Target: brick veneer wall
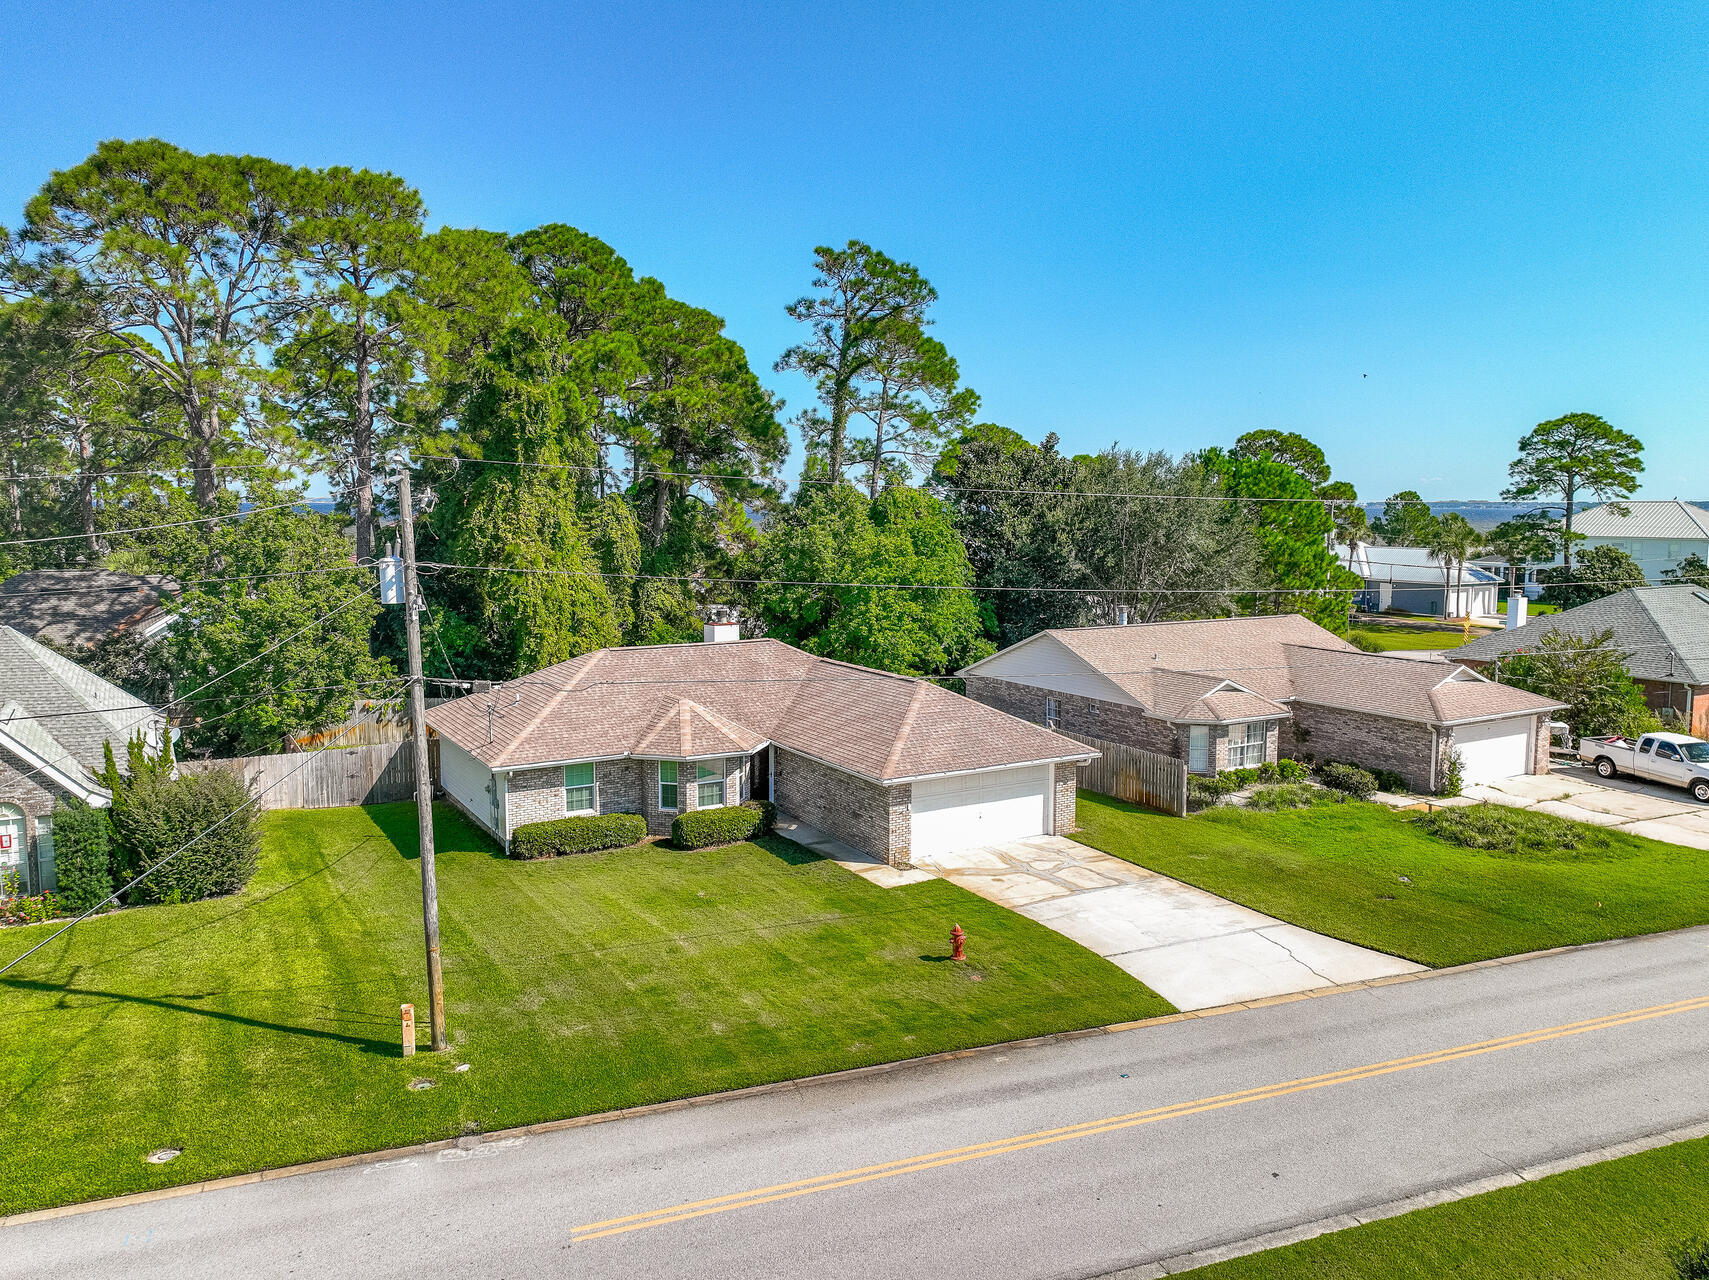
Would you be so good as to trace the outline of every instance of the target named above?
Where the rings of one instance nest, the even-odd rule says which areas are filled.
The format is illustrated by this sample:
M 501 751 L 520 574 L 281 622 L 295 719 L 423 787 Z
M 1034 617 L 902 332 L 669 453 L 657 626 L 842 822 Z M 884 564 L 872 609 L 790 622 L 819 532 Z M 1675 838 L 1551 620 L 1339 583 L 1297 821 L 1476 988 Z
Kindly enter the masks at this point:
M 694 763 L 679 764 L 678 810 L 662 810 L 659 806 L 659 761 L 626 759 L 596 762 L 596 804 L 598 813 L 640 813 L 646 818 L 649 835 L 668 836 L 677 813 L 696 809 L 698 791 L 693 780 Z M 523 824 L 565 817 L 563 765 L 534 769 L 517 771 L 508 775 L 506 815 L 507 835 Z M 751 793 L 750 757 L 734 756 L 724 758 L 727 803 L 737 803 Z
M 906 865 L 910 848 L 911 824 L 911 786 L 907 784 L 885 787 L 782 748 L 774 747 L 776 792 L 774 800 L 780 810 L 892 865 Z
M 1077 784 L 1078 766 L 1071 762 L 1055 764 L 1052 794 L 1052 830 L 1055 835 L 1066 835 L 1077 829 Z
M 1539 715 L 1535 720 L 1533 726 L 1532 774 L 1547 774 L 1550 770 L 1550 740 L 1547 728 L 1548 717 Z
M 1189 759 L 1189 727 L 1146 715 L 1139 708 L 1109 701 L 1053 691 L 1020 682 L 973 675 L 964 679 L 968 697 L 1034 723 L 1045 725 L 1045 698 L 1056 700 L 1057 727 L 1068 732 L 1135 747 L 1181 759 Z M 1211 766 L 1216 772 L 1228 768 L 1229 730 L 1225 725 L 1210 725 Z M 1281 721 L 1271 722 L 1266 737 L 1264 760 L 1275 761 L 1282 744 Z
M 1414 791 L 1427 792 L 1432 788 L 1432 746 L 1437 752 L 1436 780 L 1441 778 L 1440 766 L 1446 750 L 1446 735 L 1437 736 L 1428 725 L 1337 708 L 1330 708 L 1295 702 L 1293 708 L 1298 752 L 1320 761 L 1337 761 L 1356 764 L 1367 769 L 1384 769 L 1400 774 Z M 1306 731 L 1302 740 L 1300 730 Z
M 1045 698 L 1056 699 L 1058 718 L 1056 727 L 1071 732 L 1174 756 L 1185 757 L 1185 733 L 1172 723 L 1146 716 L 1139 708 L 1109 701 L 1053 691 L 1020 682 L 984 676 L 968 676 L 964 681 L 967 697 L 1041 726 L 1045 724 Z
M 17 768 L 9 757 L 0 754 L 0 802 L 16 806 L 23 811 L 25 848 L 18 859 L 18 867 L 28 892 L 36 892 L 41 873 L 36 863 L 38 819 L 50 815 L 58 797 L 57 793 L 40 785 L 40 775 L 29 776 L 28 771 Z

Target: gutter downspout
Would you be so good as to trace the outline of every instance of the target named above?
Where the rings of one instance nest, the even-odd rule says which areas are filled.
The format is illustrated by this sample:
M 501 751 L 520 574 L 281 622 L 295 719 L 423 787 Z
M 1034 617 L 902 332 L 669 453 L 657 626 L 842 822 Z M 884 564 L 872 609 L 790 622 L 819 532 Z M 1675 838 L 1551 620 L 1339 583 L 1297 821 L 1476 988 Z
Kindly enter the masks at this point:
M 1430 791 L 1434 795 L 1438 789 L 1438 782 L 1437 775 L 1440 758 L 1440 730 L 1438 726 L 1431 725 L 1432 739 L 1432 751 L 1429 774 L 1429 783 Z

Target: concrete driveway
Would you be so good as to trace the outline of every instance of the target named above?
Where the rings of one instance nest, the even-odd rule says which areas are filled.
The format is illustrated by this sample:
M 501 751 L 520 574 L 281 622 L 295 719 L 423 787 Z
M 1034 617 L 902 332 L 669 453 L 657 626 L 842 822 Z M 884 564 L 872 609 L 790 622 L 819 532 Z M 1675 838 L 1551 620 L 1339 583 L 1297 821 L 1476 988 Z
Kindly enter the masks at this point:
M 1587 765 L 1556 765 L 1550 774 L 1514 777 L 1497 783 L 1467 786 L 1465 796 L 1521 808 L 1532 808 L 1569 819 L 1623 830 L 1640 836 L 1709 851 L 1709 806 L 1695 801 L 1684 790 L 1620 776 L 1603 781 Z
M 1045 925 L 1112 961 L 1182 1010 L 1194 1010 L 1419 970 L 1422 966 L 1296 927 L 1062 837 L 1047 836 L 928 857 L 915 855 L 916 865 Z

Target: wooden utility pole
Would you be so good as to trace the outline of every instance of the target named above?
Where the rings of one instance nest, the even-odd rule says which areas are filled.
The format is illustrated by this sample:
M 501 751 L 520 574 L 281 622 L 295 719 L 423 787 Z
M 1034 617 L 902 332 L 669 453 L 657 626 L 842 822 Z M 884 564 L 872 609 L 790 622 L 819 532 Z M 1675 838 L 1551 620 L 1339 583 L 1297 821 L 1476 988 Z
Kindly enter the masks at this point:
M 444 1051 L 448 1046 L 444 1011 L 433 832 L 432 785 L 425 717 L 425 691 L 418 606 L 420 598 L 417 577 L 411 485 L 408 459 L 399 462 L 397 489 L 404 578 L 403 587 L 409 671 L 410 704 L 415 761 L 424 931 L 426 948 L 432 1051 Z

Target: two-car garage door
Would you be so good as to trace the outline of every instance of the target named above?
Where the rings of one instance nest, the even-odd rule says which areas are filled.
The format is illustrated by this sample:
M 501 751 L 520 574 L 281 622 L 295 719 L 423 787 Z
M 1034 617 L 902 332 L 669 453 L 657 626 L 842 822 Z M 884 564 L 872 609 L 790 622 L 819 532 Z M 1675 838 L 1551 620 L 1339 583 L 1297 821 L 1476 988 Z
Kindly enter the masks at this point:
M 1495 782 L 1530 773 L 1533 725 L 1532 718 L 1524 718 L 1455 726 L 1453 732 L 1453 746 L 1460 754 L 1462 765 L 1462 781 L 1467 784 Z
M 1050 766 L 1027 766 L 927 780 L 913 783 L 910 844 L 913 855 L 925 857 L 966 847 L 991 844 L 1049 833 Z

